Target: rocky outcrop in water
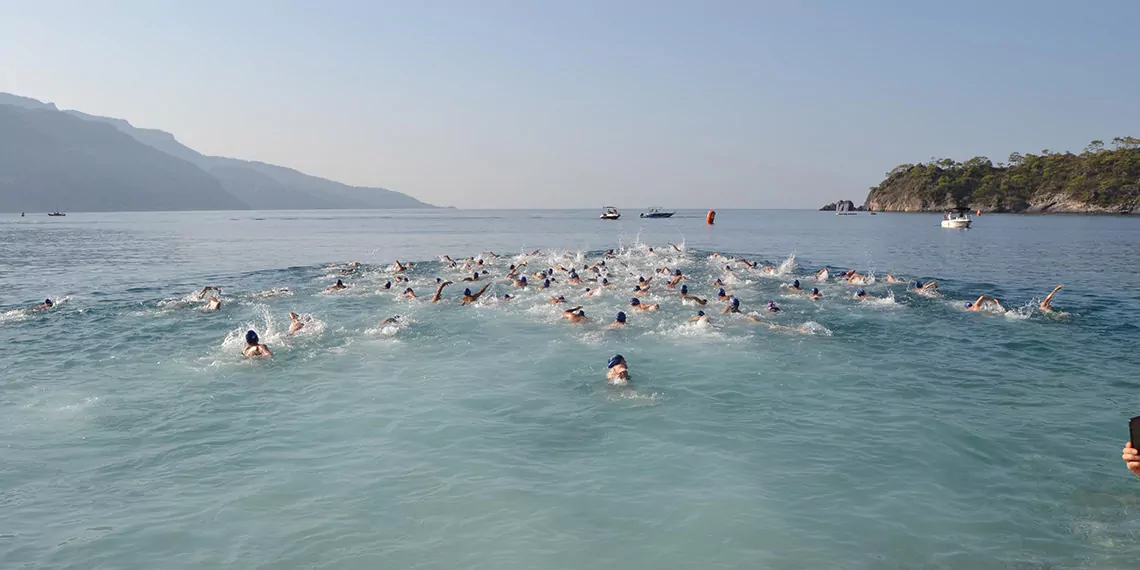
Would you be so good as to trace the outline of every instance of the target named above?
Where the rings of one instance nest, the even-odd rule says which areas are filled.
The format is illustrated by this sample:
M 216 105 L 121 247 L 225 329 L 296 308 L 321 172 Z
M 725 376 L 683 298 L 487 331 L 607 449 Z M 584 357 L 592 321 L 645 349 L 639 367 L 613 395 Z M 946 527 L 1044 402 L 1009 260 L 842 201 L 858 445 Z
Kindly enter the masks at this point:
M 945 210 L 960 207 L 991 212 L 1140 214 L 1140 138 L 1118 137 L 1112 141 L 1113 149 L 1106 149 L 1102 141 L 1094 141 L 1081 154 L 1044 152 L 1039 155 L 1012 153 L 1007 163 L 994 164 L 986 157 L 977 157 L 961 163 L 948 159 L 936 160 L 926 163 L 901 165 L 887 174 L 887 178 L 868 193 L 864 207 L 878 211 L 920 212 Z
M 825 205 L 818 210 L 821 211 L 835 211 L 840 209 L 841 205 L 846 204 L 849 211 L 858 211 L 863 209 L 863 206 L 856 206 L 852 200 L 840 200 L 839 201 Z

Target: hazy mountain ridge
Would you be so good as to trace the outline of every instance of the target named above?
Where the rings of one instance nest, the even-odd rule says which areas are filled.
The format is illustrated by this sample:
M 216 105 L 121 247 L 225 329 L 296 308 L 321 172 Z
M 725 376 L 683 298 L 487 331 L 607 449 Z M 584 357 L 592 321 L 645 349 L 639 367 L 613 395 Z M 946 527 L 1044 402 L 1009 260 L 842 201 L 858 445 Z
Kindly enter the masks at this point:
M 54 104 L 0 92 L 0 110 L 18 108 L 70 117 L 85 123 L 104 124 L 133 141 L 134 146 L 122 139 L 101 141 L 117 149 L 124 159 L 115 162 L 118 168 L 151 171 L 151 182 L 178 187 L 201 185 L 203 194 L 193 193 L 176 208 L 168 198 L 150 199 L 144 190 L 134 186 L 140 180 L 138 173 L 120 172 L 123 181 L 116 180 L 116 174 L 97 164 L 89 165 L 91 177 L 84 177 L 79 163 L 69 163 L 66 176 L 48 176 L 47 172 L 28 168 L 30 164 L 50 164 L 61 157 L 25 156 L 31 163 L 1 162 L 0 170 L 0 211 L 37 211 L 56 208 L 77 211 L 189 209 L 356 209 L 435 208 L 402 193 L 380 188 L 352 186 L 302 173 L 293 169 L 254 161 L 204 155 L 182 144 L 170 132 L 135 127 L 126 120 L 92 115 L 72 110 L 60 111 Z M 33 136 L 34 126 L 26 124 L 21 132 L 0 130 L 0 149 L 23 146 L 19 136 Z M 69 202 L 86 192 L 105 196 L 106 200 Z M 59 127 L 59 122 L 40 117 L 31 122 L 48 121 L 41 127 L 48 130 Z M 161 160 L 154 164 L 147 163 L 155 156 L 147 151 L 157 151 L 176 162 Z M 47 195 L 32 197 L 29 188 L 50 191 Z M 36 184 L 37 176 L 51 178 L 42 184 Z M 36 147 L 42 152 L 60 152 L 47 147 Z M 76 188 L 60 188 L 65 179 Z M 132 188 L 131 192 L 118 192 L 120 188 Z M 171 178 L 179 176 L 187 178 L 177 182 Z M 155 188 L 158 197 L 165 193 L 159 188 Z M 169 169 L 166 178 L 160 173 L 164 169 Z M 91 209 L 93 203 L 103 205 Z M 215 195 L 220 188 L 222 196 Z

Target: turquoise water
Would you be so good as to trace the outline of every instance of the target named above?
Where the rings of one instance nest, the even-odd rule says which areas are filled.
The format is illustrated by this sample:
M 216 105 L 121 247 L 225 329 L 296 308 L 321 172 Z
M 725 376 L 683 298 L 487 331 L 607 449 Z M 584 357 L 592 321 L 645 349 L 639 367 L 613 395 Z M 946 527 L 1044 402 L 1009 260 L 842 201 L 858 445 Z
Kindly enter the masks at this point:
M 1140 551 L 1140 482 L 1119 462 L 1129 417 L 1140 413 L 1135 397 L 1140 301 L 1140 219 L 982 215 L 970 231 L 942 230 L 935 215 L 837 216 L 816 212 L 722 211 L 711 228 L 698 211 L 671 220 L 598 222 L 595 212 L 421 212 L 86 214 L 0 220 L 0 450 L 0 568 L 947 568 L 1133 568 Z M 746 256 L 778 271 L 737 269 L 729 282 L 745 313 L 756 311 L 777 329 L 720 312 L 723 302 L 709 300 L 710 325 L 688 323 L 698 307 L 684 306 L 658 275 L 643 300 L 662 304 L 659 313 L 631 313 L 624 330 L 606 326 L 628 302 L 635 279 L 664 266 L 685 271 L 692 294 L 712 298 L 724 264 L 713 252 Z M 550 261 L 580 267 L 612 247 L 619 251 L 606 265 L 618 289 L 589 298 L 563 280 L 550 291 L 512 289 L 501 275 L 528 250 L 531 274 Z M 437 256 L 466 257 L 489 249 L 504 257 L 488 260 L 492 291 L 476 306 L 459 307 L 460 283 L 445 290 L 443 304 L 426 303 L 436 277 L 461 278 Z M 824 266 L 875 273 L 868 302 L 850 298 L 855 286 L 810 277 Z M 381 289 L 394 259 L 416 262 L 410 274 L 419 302 Z M 238 338 L 255 327 L 276 355 L 272 361 L 245 361 Z M 605 384 L 605 361 L 616 352 L 628 358 L 634 381 L 623 389 Z M 886 274 L 939 281 L 941 296 L 922 297 L 884 279 Z M 548 301 L 553 292 L 583 306 L 592 323 L 570 325 Z M 223 310 L 206 313 L 191 294 L 206 284 L 223 287 Z M 1009 312 L 967 313 L 961 303 L 982 294 L 998 296 Z M 362 262 L 341 293 L 322 292 L 340 273 L 328 263 Z M 784 288 L 796 276 L 825 294 L 819 303 Z M 1055 317 L 1034 310 L 1037 301 L 1061 282 Z M 288 337 L 288 310 L 312 318 L 300 335 Z M 63 302 L 49 313 L 23 313 L 46 296 Z M 768 299 L 784 308 L 777 316 L 761 312 Z

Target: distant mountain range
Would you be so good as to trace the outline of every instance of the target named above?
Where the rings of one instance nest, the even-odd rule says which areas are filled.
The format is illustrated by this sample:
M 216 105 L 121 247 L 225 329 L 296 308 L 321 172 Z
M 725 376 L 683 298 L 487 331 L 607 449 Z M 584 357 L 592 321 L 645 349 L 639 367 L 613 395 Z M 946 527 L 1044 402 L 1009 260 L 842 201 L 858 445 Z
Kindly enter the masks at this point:
M 138 128 L 121 119 L 90 115 L 72 110 L 60 111 L 54 104 L 0 92 L 0 211 L 134 211 L 271 209 L 367 209 L 434 208 L 407 195 L 382 188 L 358 187 L 312 176 L 285 167 L 230 158 L 206 156 L 178 142 L 173 135 L 161 130 Z

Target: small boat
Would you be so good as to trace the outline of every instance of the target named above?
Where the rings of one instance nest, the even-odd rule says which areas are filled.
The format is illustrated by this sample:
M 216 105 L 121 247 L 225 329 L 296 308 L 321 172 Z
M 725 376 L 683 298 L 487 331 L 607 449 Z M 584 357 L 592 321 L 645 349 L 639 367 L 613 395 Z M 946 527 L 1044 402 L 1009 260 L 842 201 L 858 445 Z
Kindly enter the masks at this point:
M 675 212 L 664 212 L 659 208 L 649 208 L 648 211 L 641 213 L 640 216 L 642 218 L 669 218 L 673 216 Z
M 941 228 L 962 229 L 968 229 L 972 222 L 967 213 L 968 209 L 963 208 L 948 211 L 941 222 Z
M 607 220 L 615 220 L 619 219 L 621 215 L 619 211 L 615 208 L 611 206 L 605 206 L 603 213 L 599 217 L 600 219 Z
M 55 212 L 48 213 L 48 216 L 54 216 L 52 217 L 59 216 L 66 216 L 66 214 L 57 211 Z

